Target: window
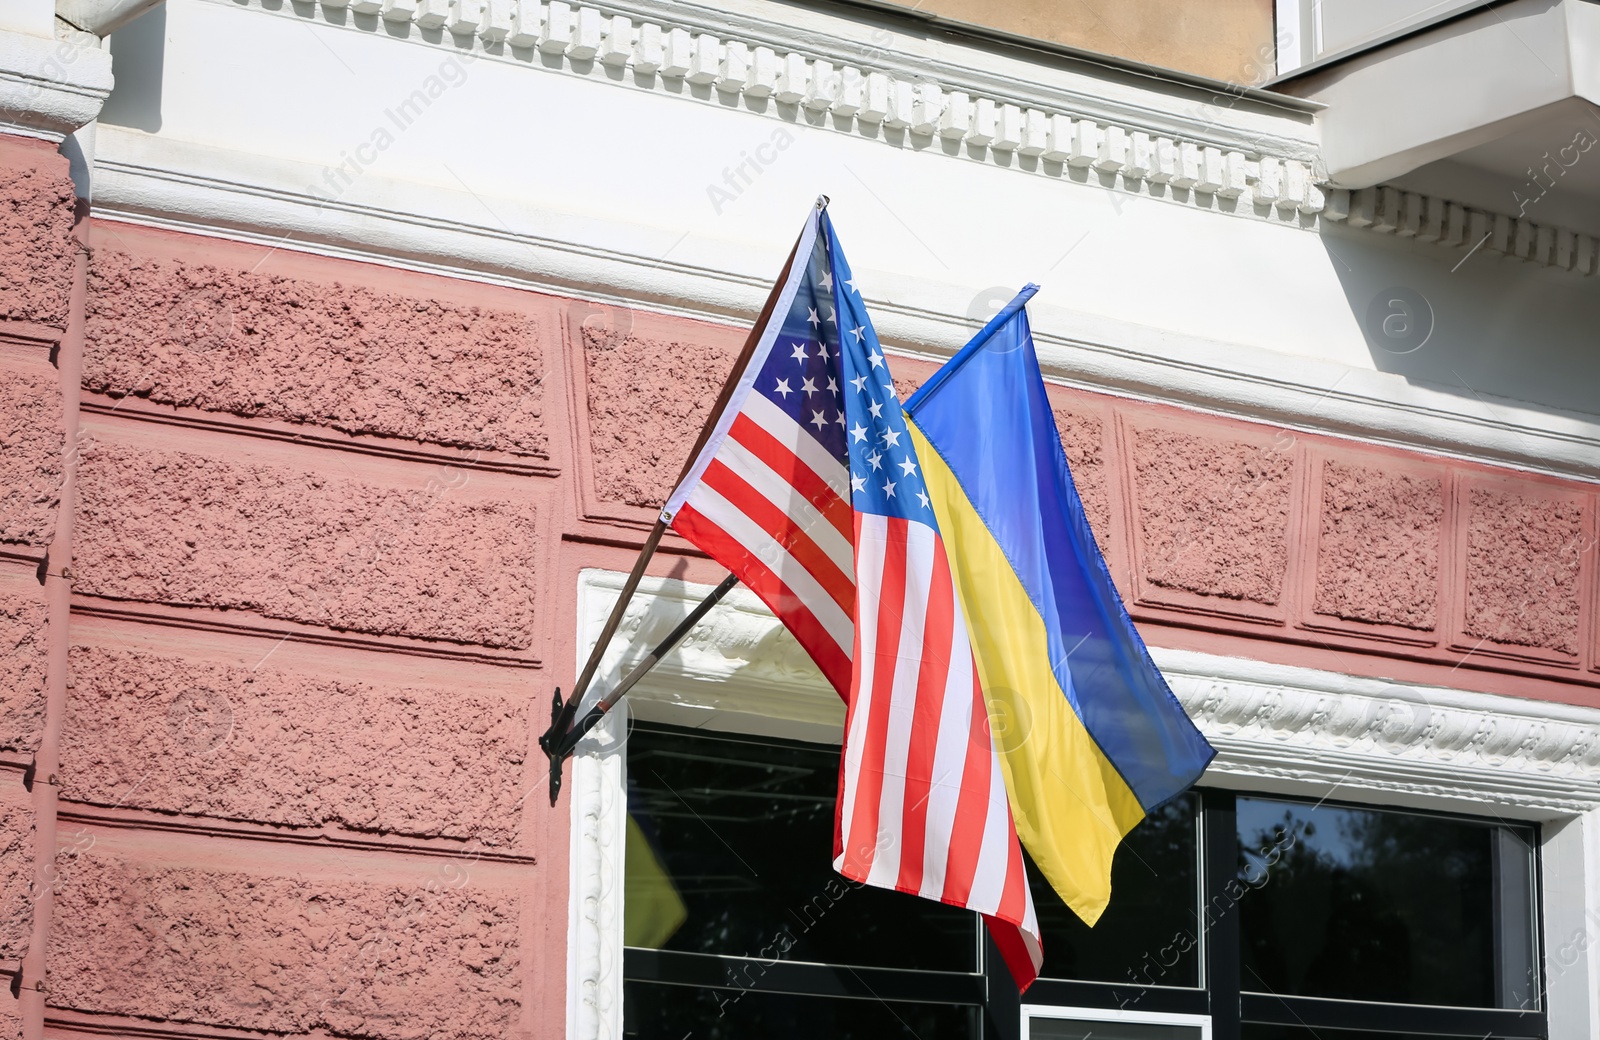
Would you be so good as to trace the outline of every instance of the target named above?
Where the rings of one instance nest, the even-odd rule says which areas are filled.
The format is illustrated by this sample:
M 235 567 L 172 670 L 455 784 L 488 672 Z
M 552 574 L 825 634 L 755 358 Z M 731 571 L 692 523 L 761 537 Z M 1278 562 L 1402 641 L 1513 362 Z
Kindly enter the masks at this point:
M 844 881 L 830 869 L 837 746 L 638 724 L 627 741 L 629 811 L 624 912 L 624 1035 L 638 1038 L 831 1037 L 1002 1038 L 1126 1040 L 1382 1040 L 1427 1036 L 1545 1038 L 1545 1016 L 1539 1005 L 1535 830 L 1504 822 L 1211 790 L 1194 791 L 1154 813 L 1124 841 L 1114 864 L 1112 907 L 1094 930 L 1081 924 L 1032 872 L 1046 950 L 1044 974 L 1020 1003 L 975 914 Z

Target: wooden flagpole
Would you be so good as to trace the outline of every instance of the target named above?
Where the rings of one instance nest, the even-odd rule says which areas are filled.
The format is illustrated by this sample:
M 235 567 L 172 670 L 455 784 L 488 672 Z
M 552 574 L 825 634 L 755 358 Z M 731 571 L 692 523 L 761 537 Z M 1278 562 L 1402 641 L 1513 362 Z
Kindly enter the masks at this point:
M 648 535 L 611 612 L 573 688 L 572 696 L 564 702 L 559 687 L 554 692 L 550 727 L 538 740 L 550 761 L 550 805 L 556 805 L 562 783 L 562 763 L 582 736 L 668 651 L 736 582 L 730 574 L 688 617 L 609 694 L 588 713 L 580 726 L 573 727 L 577 709 L 668 526 L 659 515 Z M 673 486 L 677 488 L 701 453 L 734 392 L 766 328 L 795 262 L 802 231 L 786 260 L 719 393 Z M 819 195 L 816 208 L 825 210 L 828 198 Z

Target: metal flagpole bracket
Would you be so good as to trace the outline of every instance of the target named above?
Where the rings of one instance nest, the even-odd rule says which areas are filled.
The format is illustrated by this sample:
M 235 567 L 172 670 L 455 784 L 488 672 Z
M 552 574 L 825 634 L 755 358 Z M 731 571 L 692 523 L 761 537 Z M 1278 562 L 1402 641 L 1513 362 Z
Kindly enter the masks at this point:
M 575 692 L 571 700 L 563 704 L 559 687 L 554 694 L 550 727 L 538 740 L 550 763 L 549 784 L 551 806 L 556 805 L 563 780 L 563 764 L 581 740 L 629 690 L 672 650 L 738 582 L 731 573 L 687 615 L 608 693 L 601 697 L 584 716 L 568 729 L 566 722 L 575 714 L 582 695 Z
M 568 699 L 564 701 L 558 687 L 553 696 L 551 726 L 538 740 L 550 761 L 550 798 L 552 807 L 556 804 L 562 783 L 562 764 L 585 734 L 597 723 L 602 715 L 678 641 L 737 581 L 731 575 L 609 694 L 599 700 L 591 711 L 574 725 L 577 710 L 632 597 L 672 518 L 665 508 L 647 538 Z M 682 483 L 709 440 L 717 422 L 736 389 L 768 323 L 797 256 L 802 232 L 791 251 L 692 447 L 674 486 Z M 819 195 L 817 205 L 825 209 L 828 197 Z

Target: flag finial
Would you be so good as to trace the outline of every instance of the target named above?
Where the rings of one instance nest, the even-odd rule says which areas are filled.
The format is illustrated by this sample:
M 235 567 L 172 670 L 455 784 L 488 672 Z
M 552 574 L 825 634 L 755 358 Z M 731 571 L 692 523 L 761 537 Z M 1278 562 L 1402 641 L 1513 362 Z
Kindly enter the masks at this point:
M 816 207 L 820 210 L 825 210 L 829 204 L 830 200 L 829 197 L 823 194 L 819 194 L 816 201 Z

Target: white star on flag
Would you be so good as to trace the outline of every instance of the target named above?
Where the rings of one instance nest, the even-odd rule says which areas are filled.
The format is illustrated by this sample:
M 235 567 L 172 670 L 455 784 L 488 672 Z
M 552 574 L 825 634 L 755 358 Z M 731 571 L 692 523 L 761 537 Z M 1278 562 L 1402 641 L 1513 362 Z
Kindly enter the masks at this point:
M 866 381 L 866 376 L 857 376 L 849 381 L 858 392 L 864 392 L 864 385 Z
M 793 392 L 787 379 L 778 379 L 774 391 L 785 398 Z
M 868 430 L 863 426 L 858 423 L 855 427 L 850 430 L 851 435 L 855 441 L 866 441 Z
M 809 394 L 818 393 L 818 389 L 811 377 L 804 377 L 802 387 L 802 392 Z
M 885 483 L 884 488 L 887 497 L 891 498 L 895 497 L 895 488 L 897 483 L 890 481 Z
M 851 477 L 852 492 L 857 492 L 864 491 L 866 483 L 866 478 L 853 475 Z
M 909 456 L 899 464 L 905 476 L 909 476 L 914 475 L 917 469 L 916 465 Z
M 875 471 L 881 468 L 881 460 L 882 456 L 875 451 L 871 455 L 865 456 L 866 461 L 870 464 Z
M 887 447 L 893 447 L 898 445 L 899 432 L 891 428 L 884 431 L 884 438 Z
M 804 362 L 807 357 L 803 344 L 797 343 L 793 349 L 792 356 L 794 360 Z
M 870 354 L 868 359 L 874 369 L 883 365 L 883 357 L 875 351 Z
M 823 412 L 819 410 L 813 412 L 813 416 L 811 423 L 819 429 L 826 425 L 827 421 Z

